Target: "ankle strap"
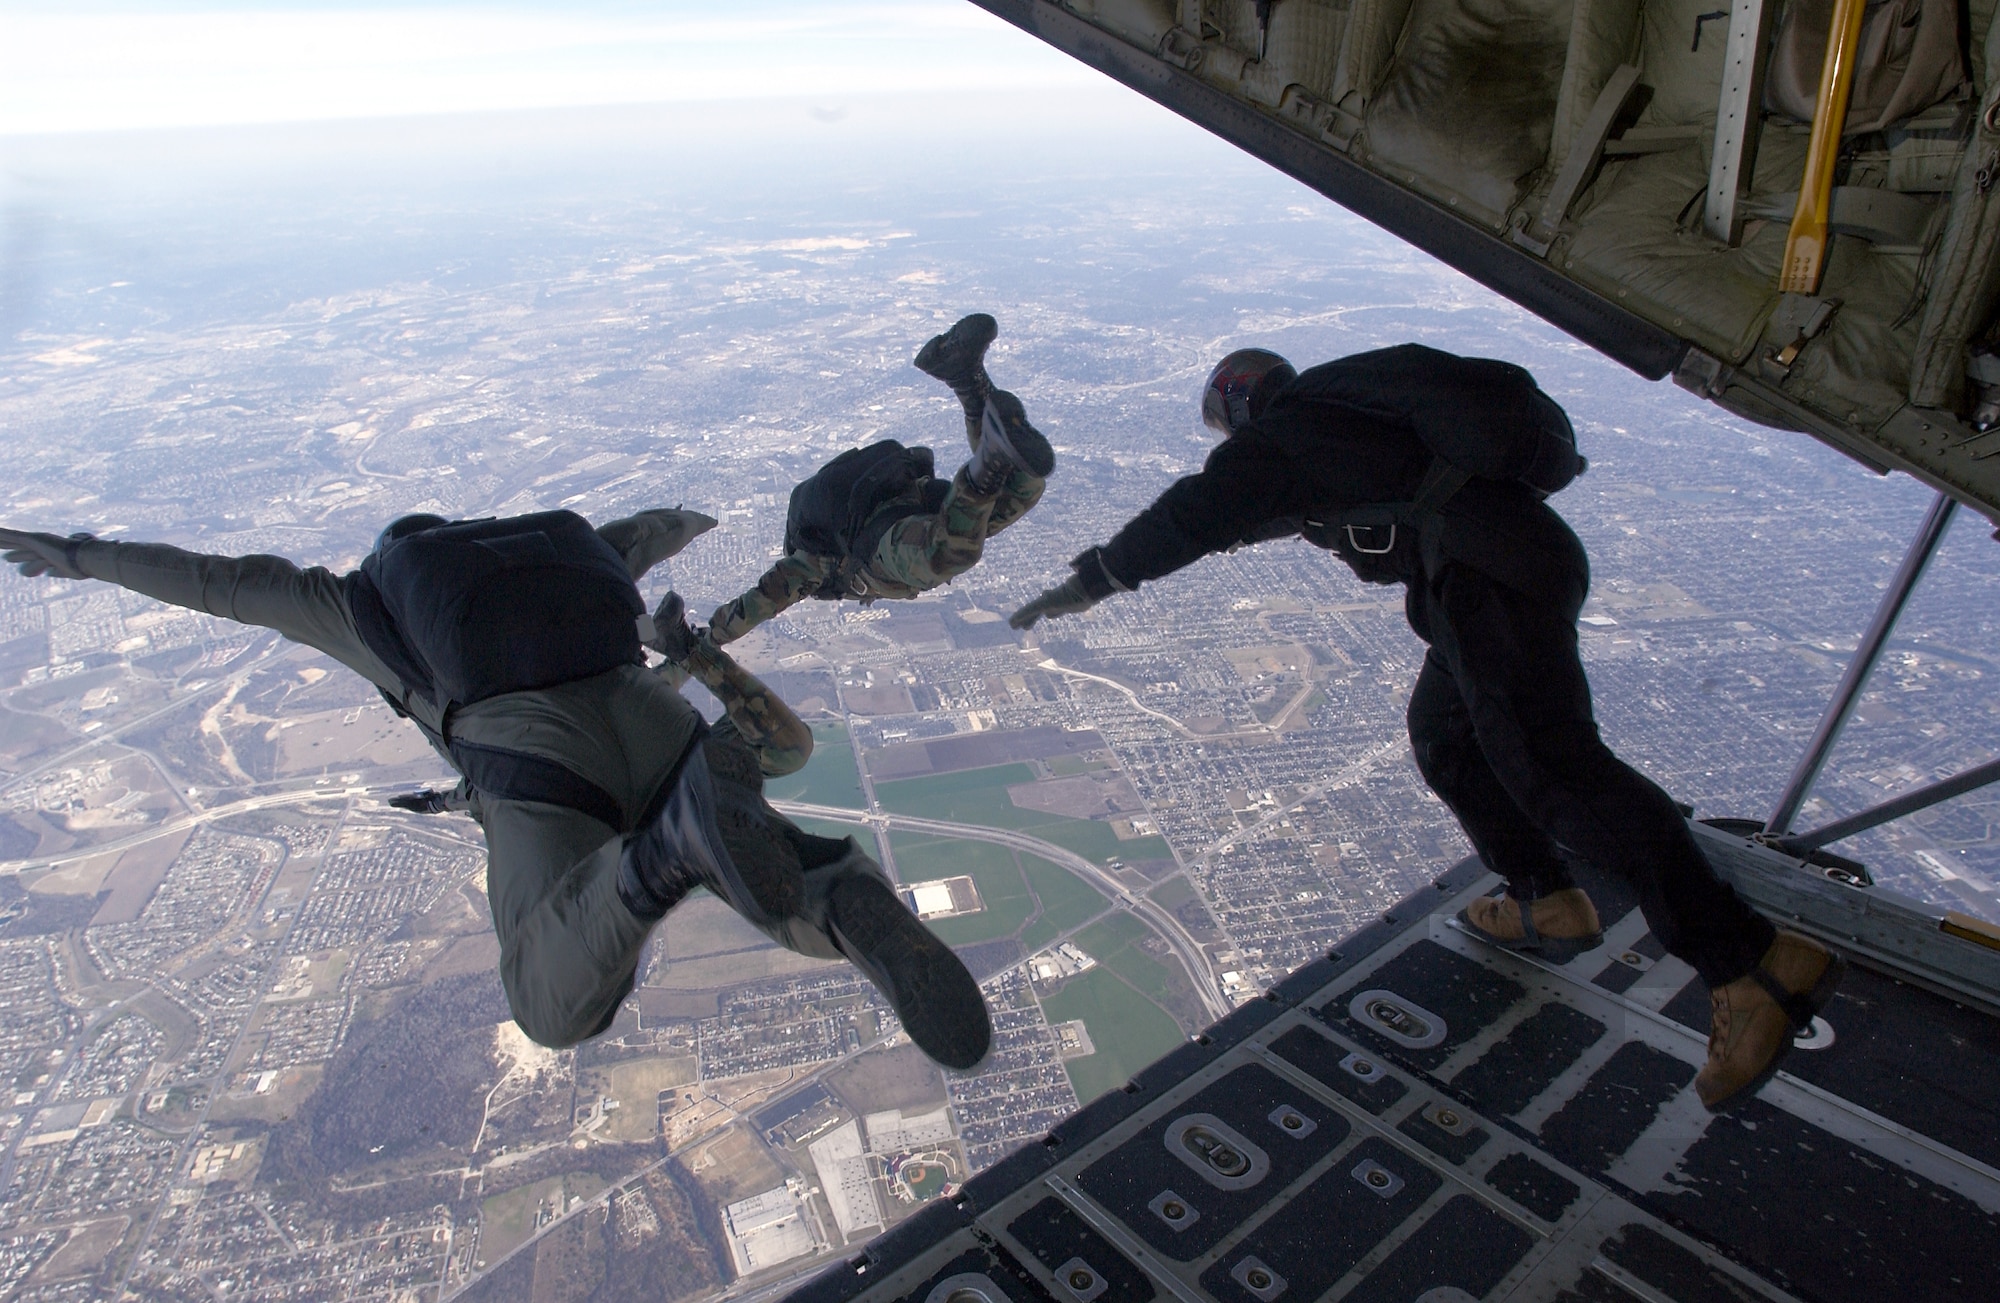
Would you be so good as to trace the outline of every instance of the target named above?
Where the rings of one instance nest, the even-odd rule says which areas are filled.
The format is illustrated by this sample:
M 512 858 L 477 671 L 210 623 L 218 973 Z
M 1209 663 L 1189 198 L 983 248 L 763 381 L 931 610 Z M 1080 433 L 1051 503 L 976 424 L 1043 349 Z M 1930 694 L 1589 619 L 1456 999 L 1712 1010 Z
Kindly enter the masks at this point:
M 1809 1029 L 1816 1012 L 1807 992 L 1795 993 L 1784 987 L 1769 971 L 1760 965 L 1750 974 L 1786 1015 L 1795 1029 L 1802 1032 Z
M 1532 911 L 1533 901 L 1524 902 L 1510 896 L 1509 899 L 1514 899 L 1522 928 L 1524 943 L 1530 947 L 1539 947 L 1541 940 L 1532 919 Z

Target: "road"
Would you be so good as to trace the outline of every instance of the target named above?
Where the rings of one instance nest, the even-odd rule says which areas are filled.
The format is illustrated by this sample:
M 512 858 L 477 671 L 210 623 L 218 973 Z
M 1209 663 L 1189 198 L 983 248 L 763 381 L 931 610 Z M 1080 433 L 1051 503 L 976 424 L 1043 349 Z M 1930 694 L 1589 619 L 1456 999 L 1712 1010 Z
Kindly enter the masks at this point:
M 1162 936 L 1186 968 L 1195 991 L 1212 1018 L 1219 1021 L 1235 1008 L 1223 994 L 1219 978 L 1205 952 L 1173 914 L 1143 895 L 1130 892 L 1107 870 L 1072 851 L 1017 831 L 891 813 L 786 801 L 772 803 L 783 813 L 860 825 L 877 830 L 892 828 L 983 841 L 1025 851 L 1056 863 L 1085 879 L 1124 909 L 1140 917 Z
M 4 871 L 10 873 L 39 869 L 50 869 L 119 852 L 199 825 L 257 810 L 287 805 L 399 792 L 412 789 L 412 783 L 365 785 L 360 784 L 292 789 L 245 798 L 204 808 L 193 814 L 179 816 L 147 827 L 144 831 L 123 839 L 95 844 L 49 857 L 10 863 Z

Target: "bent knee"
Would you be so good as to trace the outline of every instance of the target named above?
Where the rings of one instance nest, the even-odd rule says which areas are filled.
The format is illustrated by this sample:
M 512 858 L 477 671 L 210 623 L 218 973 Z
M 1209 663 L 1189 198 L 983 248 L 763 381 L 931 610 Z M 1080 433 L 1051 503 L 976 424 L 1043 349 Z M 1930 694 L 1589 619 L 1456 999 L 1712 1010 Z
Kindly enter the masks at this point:
M 598 1018 L 587 1026 L 579 1019 L 573 1017 L 565 1019 L 559 1012 L 527 1010 L 517 1005 L 512 1008 L 514 1023 L 531 1041 L 547 1049 L 556 1050 L 571 1048 L 596 1034 Z
M 564 991 L 556 986 L 535 981 L 503 960 L 502 984 L 515 1025 L 535 1044 L 553 1050 L 569 1049 L 597 1035 L 609 1027 L 632 984 L 629 979 L 619 987 L 599 987 L 588 992 L 578 990 Z
M 809 734 L 801 746 L 784 745 L 790 739 L 782 739 L 761 749 L 759 757 L 761 770 L 767 778 L 783 777 L 797 772 L 807 764 L 812 752 L 812 741 Z

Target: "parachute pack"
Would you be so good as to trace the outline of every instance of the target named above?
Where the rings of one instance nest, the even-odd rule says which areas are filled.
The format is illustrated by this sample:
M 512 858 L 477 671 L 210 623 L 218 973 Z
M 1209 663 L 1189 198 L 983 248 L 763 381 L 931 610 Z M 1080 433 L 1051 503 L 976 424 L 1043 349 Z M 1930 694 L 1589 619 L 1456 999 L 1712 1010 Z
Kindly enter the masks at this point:
M 793 489 L 789 502 L 784 545 L 787 552 L 843 558 L 843 566 L 828 580 L 827 589 L 814 596 L 836 599 L 846 595 L 852 571 L 863 565 L 894 518 L 876 519 L 881 506 L 934 480 L 934 455 L 928 447 L 908 447 L 890 438 L 843 452 Z M 937 504 L 924 495 L 922 509 L 934 510 Z
M 405 684 L 444 712 L 445 734 L 433 737 L 474 787 L 491 796 L 550 803 L 575 809 L 624 832 L 629 822 L 617 801 L 594 782 L 543 756 L 456 741 L 449 734 L 450 710 L 506 693 L 555 686 L 644 661 L 639 634 L 645 606 L 621 556 L 576 512 L 555 511 L 515 517 L 445 523 L 385 539 L 351 578 L 348 598 L 362 640 Z M 404 713 L 396 697 L 383 691 L 392 708 Z
M 645 605 L 622 559 L 576 512 L 554 511 L 517 517 L 453 522 L 390 539 L 362 562 L 355 606 L 362 637 L 406 683 L 442 710 L 509 692 L 553 686 L 642 661 L 639 626 Z
M 1561 406 L 1541 391 L 1525 369 L 1501 360 L 1461 357 L 1413 343 L 1348 357 L 1306 370 L 1272 402 L 1322 404 L 1349 410 L 1414 437 L 1432 456 L 1427 470 L 1405 500 L 1348 507 L 1304 522 L 1301 531 L 1309 541 L 1339 551 L 1352 562 L 1389 555 L 1403 539 L 1398 530 L 1435 515 L 1467 482 L 1478 479 L 1518 484 L 1542 498 L 1562 490 L 1588 466 L 1578 451 L 1573 428 Z
M 1431 454 L 1467 478 L 1517 482 L 1544 496 L 1558 492 L 1583 472 L 1586 463 L 1578 453 L 1573 428 L 1561 407 L 1541 391 L 1525 368 L 1500 360 L 1462 357 L 1412 343 L 1348 357 L 1306 370 L 1273 401 L 1315 403 L 1344 408 L 1414 435 Z

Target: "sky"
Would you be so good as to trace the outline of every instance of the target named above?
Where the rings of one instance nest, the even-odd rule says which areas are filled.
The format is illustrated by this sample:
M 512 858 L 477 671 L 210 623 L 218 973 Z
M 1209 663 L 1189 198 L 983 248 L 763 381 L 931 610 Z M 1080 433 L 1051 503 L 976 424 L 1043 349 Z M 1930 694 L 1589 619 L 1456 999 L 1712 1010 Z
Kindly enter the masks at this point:
M 1080 87 L 1099 77 L 964 0 L 881 0 L 852 4 L 797 0 L 505 3 L 320 4 L 213 0 L 203 3 L 97 3 L 92 0 L 0 0 L 0 136 L 343 120 L 462 112 L 621 104 Z

